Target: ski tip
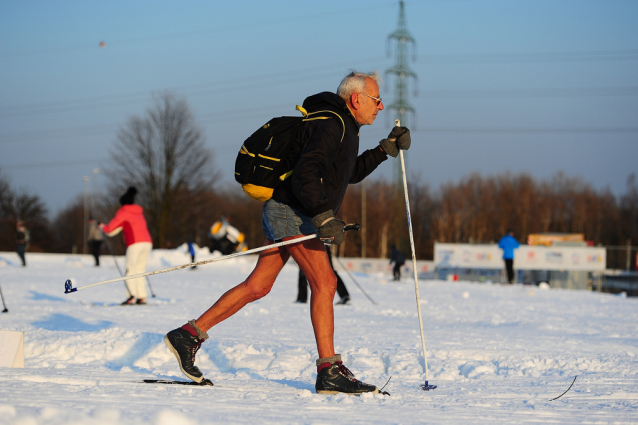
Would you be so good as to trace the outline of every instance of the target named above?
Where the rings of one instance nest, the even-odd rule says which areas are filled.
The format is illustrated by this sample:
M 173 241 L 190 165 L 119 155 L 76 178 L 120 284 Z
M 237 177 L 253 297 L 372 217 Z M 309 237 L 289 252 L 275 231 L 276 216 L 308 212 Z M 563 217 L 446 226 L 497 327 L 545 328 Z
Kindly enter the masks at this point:
M 425 381 L 425 384 L 421 385 L 421 389 L 425 391 L 429 391 L 437 388 L 437 386 L 435 385 L 429 385 L 428 381 Z
M 199 386 L 214 386 L 213 382 L 209 378 L 204 378 L 201 382 L 187 381 L 176 380 L 160 379 L 146 379 L 137 382 L 143 383 L 158 384 L 180 385 Z
M 77 292 L 77 288 L 73 288 L 72 285 L 72 283 L 70 279 L 67 279 L 65 282 L 65 294 L 67 294 L 73 292 Z

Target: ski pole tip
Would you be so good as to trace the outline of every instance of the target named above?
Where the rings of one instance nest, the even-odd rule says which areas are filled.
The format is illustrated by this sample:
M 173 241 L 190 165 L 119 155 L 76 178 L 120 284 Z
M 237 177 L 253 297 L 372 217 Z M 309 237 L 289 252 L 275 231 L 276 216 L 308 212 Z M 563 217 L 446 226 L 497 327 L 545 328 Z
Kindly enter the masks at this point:
M 67 279 L 65 282 L 65 294 L 78 291 L 77 290 L 77 288 L 74 288 L 72 287 L 72 283 L 70 279 Z
M 427 391 L 432 390 L 437 388 L 437 386 L 435 385 L 429 385 L 428 381 L 426 380 L 424 385 L 421 385 L 421 389 L 425 391 Z

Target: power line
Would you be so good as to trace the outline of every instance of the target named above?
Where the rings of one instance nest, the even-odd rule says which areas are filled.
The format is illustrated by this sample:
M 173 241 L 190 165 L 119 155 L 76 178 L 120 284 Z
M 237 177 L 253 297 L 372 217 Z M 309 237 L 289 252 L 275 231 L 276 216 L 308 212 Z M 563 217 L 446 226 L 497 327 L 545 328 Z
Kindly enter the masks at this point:
M 598 128 L 576 127 L 533 128 L 529 127 L 506 128 L 470 127 L 463 128 L 457 127 L 428 127 L 424 128 L 411 130 L 414 133 L 443 134 L 580 134 L 632 133 L 638 133 L 638 127 L 618 127 Z M 0 169 L 12 169 L 14 170 L 36 168 L 50 168 L 74 165 L 94 164 L 98 162 L 113 161 L 111 157 L 103 157 L 99 158 L 95 158 L 72 161 L 54 161 L 50 162 L 0 166 Z M 223 145 L 216 145 L 218 149 L 226 150 L 227 147 L 236 150 L 237 144 L 225 144 Z
M 602 51 L 565 52 L 542 52 L 495 54 L 474 54 L 424 55 L 422 62 L 427 64 L 462 63 L 479 63 L 553 61 L 560 59 L 579 60 L 586 58 L 592 58 L 598 60 L 612 60 L 609 58 L 633 60 L 638 59 L 638 50 L 604 50 Z M 354 62 L 363 63 L 378 62 L 386 58 L 380 56 L 317 67 L 305 68 L 285 73 L 272 73 L 205 83 L 177 86 L 167 89 L 174 91 L 192 93 L 199 95 L 249 89 L 262 84 L 277 85 L 291 83 L 290 76 L 296 76 L 295 81 L 302 81 L 306 78 L 313 78 L 329 75 L 327 71 L 340 67 L 349 66 Z M 114 106 L 148 99 L 153 90 L 112 95 L 29 104 L 0 108 L 0 115 L 11 116 L 35 113 L 64 112 L 95 107 Z M 556 93 L 552 95 L 543 94 L 543 91 L 563 91 L 562 96 L 579 96 L 578 91 L 585 92 L 591 90 L 594 94 L 580 94 L 580 95 L 609 96 L 636 95 L 636 87 L 612 87 L 603 89 L 574 88 L 570 89 L 514 89 L 511 94 L 498 96 L 517 96 L 516 91 L 521 92 L 523 97 L 555 97 Z M 468 91 L 458 91 L 455 97 L 490 97 L 495 90 L 477 90 L 472 94 Z M 449 90 L 433 90 L 425 93 L 434 98 L 449 98 L 455 95 Z M 595 91 L 607 90 L 607 94 L 596 94 Z M 255 81 L 246 85 L 247 81 Z
M 294 82 L 304 81 L 308 79 L 334 75 L 334 71 L 337 67 L 342 68 L 351 66 L 353 62 L 362 63 L 371 63 L 383 60 L 383 56 L 369 58 L 365 58 L 352 61 L 335 63 L 322 66 L 315 66 L 291 71 L 284 73 L 278 72 L 246 77 L 240 77 L 220 81 L 172 87 L 165 90 L 183 93 L 193 93 L 193 95 L 202 95 L 234 91 L 250 90 L 264 85 L 274 86 L 288 84 Z M 77 110 L 84 110 L 90 107 L 100 107 L 111 106 L 148 99 L 153 91 L 136 92 L 113 95 L 29 104 L 0 108 L 0 116 L 10 116 L 54 112 L 65 112 Z
M 429 127 L 421 125 L 421 129 L 413 128 L 411 132 L 438 133 L 461 133 L 465 134 L 508 133 L 553 133 L 557 134 L 566 133 L 633 133 L 638 131 L 637 127 L 607 127 L 603 128 L 575 127 L 564 128 L 544 127 L 507 128 L 491 127 L 480 128 L 476 127 Z M 61 139 L 65 143 L 69 137 L 88 137 L 103 134 L 115 134 L 121 126 L 117 124 L 100 125 L 61 129 L 5 134 L 0 136 L 0 143 L 20 143 L 42 141 L 50 142 Z M 201 121 L 205 119 L 207 125 L 217 121 L 228 122 L 234 122 L 253 117 L 261 117 L 265 119 L 270 117 L 264 110 L 278 109 L 289 107 L 289 103 L 262 107 L 224 111 L 218 111 L 201 115 L 196 120 Z
M 113 123 L 111 124 L 95 125 L 44 130 L 37 130 L 0 134 L 0 143 L 19 143 L 60 139 L 67 139 L 73 137 L 88 137 L 103 134 L 116 134 L 119 129 L 124 128 L 124 123 Z M 233 110 L 225 110 L 202 114 L 195 117 L 197 121 L 207 120 L 207 123 L 222 120 L 225 122 L 260 116 L 266 119 L 272 118 L 267 111 L 275 109 L 279 110 L 287 107 L 291 109 L 291 104 L 278 104 L 249 108 L 245 108 Z
M 558 127 L 534 128 L 530 127 L 508 128 L 469 127 L 465 128 L 455 127 L 428 127 L 420 129 L 412 130 L 411 132 L 449 134 L 558 134 L 581 133 L 601 134 L 610 133 L 634 133 L 638 132 L 638 127 L 616 127 L 598 128 L 576 127 L 566 127 L 562 128 Z
M 552 88 L 524 88 L 502 89 L 479 89 L 457 90 L 426 90 L 422 92 L 424 98 L 429 99 L 474 99 L 497 98 L 543 98 L 566 97 L 599 97 L 622 96 L 634 96 L 638 95 L 638 86 L 626 86 L 622 87 L 585 87 L 563 88 L 558 87 Z
M 77 127 L 72 127 L 53 129 L 35 130 L 11 133 L 0 134 L 0 143 L 16 143 L 54 139 L 75 137 L 90 136 L 98 134 L 112 133 L 118 124 L 104 124 L 102 125 L 96 125 Z
M 113 159 L 106 157 L 100 158 L 87 159 L 72 161 L 53 162 L 37 163 L 3 166 L 0 167 L 2 169 L 11 169 L 16 170 L 34 168 L 52 168 L 64 166 L 76 165 L 93 164 L 104 161 L 110 161 Z
M 482 64 L 505 63 L 517 64 L 518 63 L 541 63 L 566 62 L 609 61 L 638 60 L 638 50 L 606 50 L 584 51 L 539 52 L 503 53 L 453 54 L 424 54 L 417 62 L 421 64 Z
M 459 99 L 485 99 L 548 98 L 601 97 L 626 97 L 638 95 L 638 86 L 626 86 L 622 87 L 610 87 L 538 88 L 487 89 L 447 90 L 440 89 L 436 90 L 421 90 L 422 99 L 452 100 Z M 6 116 L 23 115 L 32 113 L 65 112 L 77 110 L 85 110 L 89 107 L 102 107 L 125 103 L 126 102 L 109 102 L 95 103 L 91 105 L 87 103 L 83 105 L 78 104 L 72 107 L 50 110 L 41 109 L 33 111 L 4 114 Z M 240 87 L 233 87 L 227 86 L 194 93 L 190 96 L 208 95 L 214 93 L 249 90 L 264 84 L 262 82 Z M 282 77 L 280 81 L 269 82 L 270 86 L 282 85 L 305 80 L 308 76 L 301 76 L 294 79 Z M 0 137 L 12 136 L 16 134 L 0 134 Z M 271 108 L 271 104 L 262 108 Z M 329 75 L 329 73 L 324 73 L 319 76 Z M 207 115 L 214 116 L 215 112 Z M 3 115 L 1 109 L 0 115 Z
M 108 46 L 120 46 L 151 42 L 156 43 L 161 40 L 191 37 L 200 37 L 204 35 L 218 33 L 227 33 L 233 31 L 245 31 L 245 28 L 253 28 L 275 26 L 279 26 L 286 23 L 290 23 L 307 22 L 314 19 L 328 17 L 341 16 L 348 13 L 361 13 L 361 8 L 344 9 L 299 15 L 281 19 L 262 19 L 255 21 L 246 23 L 242 22 L 234 23 L 228 26 L 159 34 L 149 35 L 140 37 L 108 41 Z M 68 52 L 82 50 L 95 50 L 98 45 L 98 39 L 93 43 L 85 43 L 56 48 L 36 49 L 29 51 L 17 51 L 0 54 L 0 58 L 13 58 L 46 54 Z M 380 9 L 392 7 L 392 3 L 384 1 L 376 4 L 366 4 L 368 9 L 375 7 Z

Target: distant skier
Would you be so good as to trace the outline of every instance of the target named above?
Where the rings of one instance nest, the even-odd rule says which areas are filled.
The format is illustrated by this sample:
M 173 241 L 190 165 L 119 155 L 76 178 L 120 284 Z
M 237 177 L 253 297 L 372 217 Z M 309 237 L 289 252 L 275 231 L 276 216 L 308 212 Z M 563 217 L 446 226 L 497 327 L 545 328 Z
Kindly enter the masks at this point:
M 143 208 L 133 203 L 138 190 L 134 187 L 129 187 L 125 194 L 120 197 L 119 201 L 122 206 L 116 213 L 115 217 L 106 225 L 101 224 L 100 229 L 108 236 L 113 236 L 123 230 L 124 241 L 127 247 L 126 252 L 126 276 L 145 272 L 148 257 L 152 249 L 152 241 L 143 212 Z M 130 297 L 121 304 L 145 304 L 147 296 L 144 277 L 125 281 Z
M 22 262 L 24 268 L 26 264 L 25 254 L 29 240 L 29 233 L 22 221 L 17 221 L 16 226 L 16 251 L 20 258 Z
M 508 230 L 507 234 L 501 238 L 498 244 L 498 247 L 503 250 L 503 259 L 505 263 L 507 274 L 508 283 L 514 283 L 514 272 L 513 268 L 514 252 L 515 249 L 519 248 L 520 245 L 518 241 L 514 238 L 514 234 L 512 230 Z
M 95 266 L 99 266 L 99 258 L 100 254 L 101 246 L 103 242 L 103 234 L 99 227 L 101 223 L 93 218 L 89 218 L 89 228 L 88 241 L 91 254 L 94 256 L 95 262 Z
M 330 249 L 330 245 L 326 245 L 326 250 L 331 268 L 332 268 L 337 279 L 337 285 L 336 289 L 340 299 L 336 304 L 341 305 L 349 304 L 350 298 L 349 293 L 343 281 L 334 268 Z M 300 268 L 298 278 L 298 296 L 296 302 L 299 303 L 307 303 L 308 293 L 308 282 L 302 270 Z
M 244 242 L 246 236 L 236 228 L 230 224 L 229 219 L 222 215 L 221 220 L 214 223 L 211 227 L 209 235 L 211 244 L 210 248 L 210 252 L 218 251 L 223 255 L 228 255 L 238 251 L 246 250 Z
M 405 263 L 405 259 L 402 253 L 397 249 L 395 245 L 392 245 L 391 250 L 390 260 L 390 264 L 394 263 L 393 272 L 393 281 L 401 281 L 401 268 Z
M 194 245 L 190 239 L 187 242 L 187 246 L 191 259 L 191 263 L 194 263 L 195 261 L 195 252 Z M 198 267 L 196 266 L 191 266 L 191 269 L 195 269 Z

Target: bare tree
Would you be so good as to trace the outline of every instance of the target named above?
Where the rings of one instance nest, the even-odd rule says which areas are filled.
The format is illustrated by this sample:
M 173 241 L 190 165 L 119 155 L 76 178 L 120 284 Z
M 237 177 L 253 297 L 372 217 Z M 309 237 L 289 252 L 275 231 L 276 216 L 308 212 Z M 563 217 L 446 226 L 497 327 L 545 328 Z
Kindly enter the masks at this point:
M 144 208 L 150 231 L 156 246 L 165 247 L 170 230 L 174 232 L 181 229 L 171 229 L 173 222 L 189 203 L 191 197 L 210 187 L 217 176 L 214 170 L 212 153 L 205 147 L 201 131 L 197 128 L 186 101 L 178 98 L 170 93 L 163 93 L 156 97 L 154 106 L 148 110 L 145 117 L 132 117 L 118 135 L 114 148 L 111 153 L 115 167 L 106 171 L 111 181 L 112 189 L 118 193 L 123 192 L 127 186 L 136 186 L 138 190 L 138 201 Z M 183 229 L 184 238 L 189 229 Z
M 48 251 L 52 249 L 53 240 L 50 233 L 50 225 L 47 215 L 47 210 L 40 198 L 36 195 L 29 194 L 26 190 L 22 189 L 17 190 L 12 188 L 9 179 L 0 172 L 0 250 L 13 251 L 15 248 L 15 227 L 18 220 L 23 221 L 30 233 L 30 237 L 29 250 L 37 252 Z

